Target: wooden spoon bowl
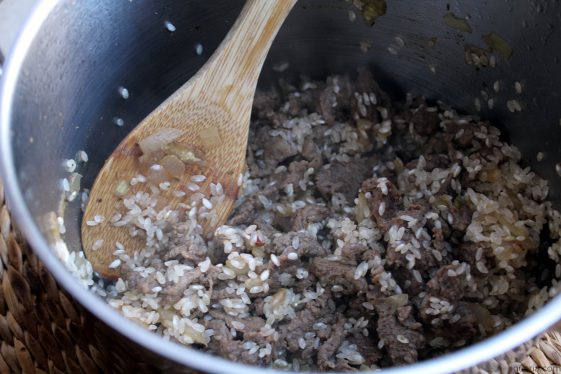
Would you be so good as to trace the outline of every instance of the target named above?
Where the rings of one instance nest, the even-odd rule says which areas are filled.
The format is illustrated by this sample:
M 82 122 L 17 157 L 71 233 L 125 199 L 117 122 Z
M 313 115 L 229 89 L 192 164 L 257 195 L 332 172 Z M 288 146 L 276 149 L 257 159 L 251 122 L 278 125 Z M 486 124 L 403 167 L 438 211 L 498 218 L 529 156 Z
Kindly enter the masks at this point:
M 200 223 L 205 233 L 211 235 L 216 227 L 224 223 L 231 212 L 237 197 L 244 169 L 251 110 L 259 73 L 274 38 L 296 0 L 248 0 L 232 29 L 214 54 L 198 73 L 149 115 L 124 139 L 104 165 L 94 183 L 82 222 L 82 240 L 84 251 L 95 271 L 104 277 L 115 279 L 121 272 L 108 266 L 115 260 L 114 251 L 122 247 L 129 256 L 145 247 L 146 239 L 141 235 L 132 236 L 129 230 L 114 224 L 127 208 L 126 197 L 137 193 L 150 192 L 144 179 L 159 187 L 156 207 L 178 208 L 197 192 L 209 199 L 212 194 L 211 185 L 223 191 L 223 196 L 214 207 L 212 216 Z M 206 180 L 194 183 L 192 177 L 204 175 Z

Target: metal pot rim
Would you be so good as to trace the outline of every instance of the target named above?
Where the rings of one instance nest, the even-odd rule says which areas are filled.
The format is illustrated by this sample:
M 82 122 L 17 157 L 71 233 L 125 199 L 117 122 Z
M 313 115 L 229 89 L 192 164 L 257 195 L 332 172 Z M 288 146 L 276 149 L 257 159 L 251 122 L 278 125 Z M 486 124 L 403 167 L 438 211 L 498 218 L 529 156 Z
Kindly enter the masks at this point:
M 4 183 L 7 198 L 16 221 L 37 255 L 61 286 L 66 290 L 88 310 L 103 322 L 129 339 L 148 349 L 183 365 L 208 372 L 241 373 L 260 373 L 264 369 L 228 361 L 172 342 L 166 341 L 124 317 L 98 297 L 83 288 L 66 269 L 64 265 L 56 258 L 34 220 L 25 202 L 17 179 L 11 144 L 10 125 L 13 97 L 22 66 L 32 43 L 45 21 L 61 0 L 41 0 L 36 6 L 16 42 L 11 54 L 7 59 L 0 84 L 0 175 Z M 561 294 L 535 313 L 496 335 L 483 341 L 449 354 L 404 367 L 385 369 L 386 373 L 426 372 L 435 373 L 446 373 L 461 370 L 493 358 L 508 351 L 531 339 L 558 321 L 561 316 Z M 280 373 L 282 371 L 268 370 Z

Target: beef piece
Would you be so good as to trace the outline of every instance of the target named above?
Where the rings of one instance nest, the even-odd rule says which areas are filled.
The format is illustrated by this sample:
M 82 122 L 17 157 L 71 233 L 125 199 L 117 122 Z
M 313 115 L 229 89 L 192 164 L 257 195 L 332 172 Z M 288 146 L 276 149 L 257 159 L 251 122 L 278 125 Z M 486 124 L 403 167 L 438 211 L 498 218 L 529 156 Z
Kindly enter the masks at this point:
M 459 259 L 469 264 L 471 269 L 472 275 L 474 271 L 478 274 L 481 274 L 477 266 L 477 262 L 481 261 L 486 268 L 490 268 L 487 259 L 483 254 L 479 260 L 476 259 L 477 252 L 480 246 L 475 243 L 469 242 L 462 242 L 457 245 L 453 247 L 454 255 Z
M 298 150 L 296 146 L 288 141 L 283 137 L 279 135 L 277 136 L 271 136 L 270 131 L 272 130 L 264 129 L 258 132 L 257 142 L 263 144 L 262 148 L 263 150 L 263 158 L 265 162 L 269 167 L 274 168 L 280 163 L 288 158 L 298 154 Z M 266 139 L 261 140 L 262 136 Z M 279 132 L 284 130 L 275 130 Z
M 409 252 L 403 253 L 398 251 L 396 245 L 388 245 L 386 256 L 385 260 L 387 265 L 393 269 L 406 268 L 408 264 L 408 261 L 405 255 Z M 407 232 L 403 237 L 404 242 L 410 240 L 410 236 Z
M 262 233 L 268 238 L 272 238 L 278 232 L 270 223 L 271 219 L 270 215 L 272 215 L 268 212 L 265 212 L 256 218 L 253 222 Z
M 415 129 L 419 134 L 424 135 L 430 135 L 434 133 L 439 127 L 440 120 L 438 110 L 427 110 L 427 106 L 421 106 L 413 111 L 411 120 L 414 124 Z
M 292 224 L 292 231 L 296 231 L 305 230 L 309 224 L 313 223 L 317 223 L 322 221 L 329 216 L 329 211 L 326 207 L 318 205 L 308 205 L 298 211 L 296 215 Z
M 307 278 L 301 279 L 297 279 L 298 270 L 308 266 L 302 262 L 308 257 L 303 253 L 308 253 L 304 245 L 302 248 L 303 252 L 302 256 L 294 260 L 288 258 L 288 254 L 294 251 L 291 247 L 287 247 L 282 254 L 277 255 L 279 266 L 269 261 L 266 265 L 256 267 L 256 273 L 261 274 L 264 270 L 269 270 L 270 274 L 268 282 L 270 291 L 269 294 L 276 290 L 288 286 L 293 287 L 296 292 L 301 292 L 310 287 L 314 287 L 317 281 L 316 277 L 312 274 L 309 274 Z M 284 273 L 292 275 L 292 281 L 287 285 Z M 275 253 L 275 250 L 267 250 L 267 253 Z M 274 243 L 269 247 L 275 248 Z M 280 280 L 285 279 L 285 284 Z
M 183 296 L 183 292 L 192 284 L 198 284 L 211 287 L 212 288 L 216 280 L 218 275 L 222 271 L 218 268 L 211 265 L 205 274 L 198 268 L 193 269 L 195 270 L 185 271 L 183 276 L 179 277 L 179 281 L 177 283 L 169 282 L 162 286 L 161 294 L 163 294 L 171 303 L 171 300 L 178 300 Z
M 472 141 L 474 137 L 474 132 L 478 129 L 473 123 L 461 124 L 454 122 L 448 122 L 444 128 L 445 130 L 445 136 L 448 146 L 449 154 L 451 155 L 456 152 L 457 149 L 464 149 L 472 146 Z
M 362 256 L 368 249 L 369 248 L 364 245 L 359 243 L 348 243 L 344 245 L 344 246 L 341 253 L 343 257 L 345 257 L 357 263 L 361 262 Z
M 252 341 L 257 343 L 262 346 L 266 345 L 268 343 L 274 345 L 275 343 L 272 336 L 265 337 L 261 334 L 261 330 L 265 325 L 265 320 L 259 317 L 254 317 L 238 318 L 219 311 L 211 310 L 210 313 L 213 318 L 224 321 L 229 328 L 233 328 L 243 335 L 243 341 Z M 240 329 L 240 322 L 244 327 Z
M 406 227 L 407 222 L 399 217 L 404 216 L 408 216 L 416 219 L 418 222 L 422 222 L 428 209 L 426 203 L 413 203 L 405 210 L 396 211 L 394 218 L 390 220 L 388 216 L 386 222 L 386 226 L 391 227 L 391 225 L 395 225 L 399 227 Z M 401 267 L 407 267 L 408 263 L 407 256 L 408 252 L 402 253 L 404 252 L 399 251 L 396 245 L 393 244 L 388 246 L 386 254 L 386 263 L 394 269 Z M 420 258 L 415 259 L 415 269 L 425 272 L 437 265 L 437 261 L 431 251 L 424 250 L 420 250 Z M 402 242 L 407 243 L 411 242 L 414 237 L 411 230 L 406 230 L 402 238 Z
M 392 268 L 391 272 L 395 281 L 399 284 L 403 291 L 411 295 L 415 295 L 421 292 L 426 288 L 425 284 L 416 280 L 412 273 L 412 269 L 409 269 L 405 266 L 398 267 Z M 417 262 L 415 267 L 417 269 Z M 422 274 L 424 273 L 419 270 Z
M 360 93 L 374 93 L 376 97 L 377 105 L 387 108 L 389 112 L 389 116 L 391 116 L 392 108 L 393 103 L 389 96 L 382 90 L 374 78 L 371 71 L 363 67 L 359 67 L 357 70 L 356 91 Z
M 330 80 L 328 78 L 328 83 L 335 87 L 334 91 L 335 91 L 337 103 L 337 108 L 341 111 L 348 111 L 351 105 L 351 100 L 353 96 L 354 88 L 353 84 L 348 75 L 342 76 L 336 76 Z
M 411 314 L 413 309 L 411 305 L 403 305 L 405 306 L 398 307 L 397 310 L 397 317 L 400 322 L 405 323 L 410 320 Z
M 337 351 L 339 347 L 342 343 L 346 335 L 346 331 L 344 326 L 345 322 L 345 318 L 340 317 L 337 322 L 332 328 L 330 337 L 319 347 L 317 355 L 317 364 L 321 370 L 331 370 L 335 368 L 336 364 L 334 360 Z
M 275 90 L 264 91 L 258 90 L 255 94 L 254 98 L 252 116 L 263 119 L 264 118 L 271 118 L 278 109 L 280 105 L 280 98 L 279 93 Z
M 288 285 L 293 288 L 295 292 L 302 292 L 311 287 L 315 288 L 315 286 L 317 279 L 313 274 L 309 274 L 307 278 L 299 279 L 296 277 L 298 270 L 304 267 L 302 263 L 298 260 L 290 260 L 284 255 L 278 257 L 281 265 L 280 267 L 273 266 L 269 269 L 271 273 L 269 280 L 269 289 L 271 290 L 268 294 L 272 293 L 278 289 L 286 287 L 288 286 L 280 280 L 285 278 L 284 273 L 292 275 L 292 281 Z
M 450 167 L 450 161 L 448 156 L 439 153 L 435 154 L 427 154 L 423 155 L 424 161 L 424 165 L 423 170 L 431 171 L 436 168 L 446 169 Z M 412 169 L 417 167 L 420 158 L 415 158 L 417 159 L 411 161 L 406 164 L 407 168 Z
M 354 372 L 359 371 L 358 369 L 350 365 L 346 360 L 338 359 L 336 364 L 332 371 L 339 372 Z
M 327 254 L 327 252 L 319 243 L 316 237 L 307 232 L 288 232 L 288 233 L 279 235 L 273 239 L 273 252 L 278 255 L 295 251 L 295 249 L 292 247 L 296 237 L 298 244 L 297 252 L 299 257 L 313 257 Z
M 313 138 L 314 137 L 308 136 L 304 141 L 301 154 L 307 161 L 311 161 L 321 157 L 321 152 L 319 148 Z
M 258 212 L 262 210 L 262 204 L 259 199 L 257 194 L 253 194 L 244 199 L 241 203 L 234 211 L 232 215 L 226 223 L 230 226 L 249 225 L 254 223 L 253 221 L 257 219 Z M 279 187 L 273 184 L 268 186 L 258 193 L 274 201 L 278 199 Z
M 231 226 L 246 225 L 251 223 L 257 214 L 256 209 L 257 199 L 252 196 L 242 202 L 234 211 L 231 217 L 226 223 Z
M 478 334 L 478 327 L 479 323 L 476 315 L 473 311 L 468 305 L 468 303 L 462 303 L 455 304 L 455 313 L 461 316 L 459 320 L 455 322 L 453 327 L 455 334 L 458 334 L 456 338 L 460 338 L 460 337 L 464 339 L 473 337 Z
M 461 202 L 460 208 L 452 208 L 450 212 L 453 218 L 451 226 L 454 230 L 456 230 L 460 232 L 462 236 L 465 235 L 465 231 L 471 222 L 472 218 L 473 212 L 467 204 Z
M 334 124 L 335 120 L 339 115 L 341 111 L 347 111 L 350 107 L 351 93 L 353 92 L 352 85 L 349 78 L 346 76 L 333 76 L 327 80 L 325 88 L 321 89 L 318 100 L 318 103 L 315 110 L 320 113 L 326 124 L 330 126 Z
M 166 260 L 172 259 L 177 257 L 181 257 L 193 266 L 196 266 L 200 262 L 205 260 L 208 253 L 206 245 L 202 240 L 199 242 L 191 240 L 182 235 L 172 235 L 172 241 L 169 245 L 169 251 L 162 257 Z
M 252 303 L 254 310 L 255 315 L 265 316 L 264 309 L 263 309 L 265 304 L 264 299 L 265 298 L 263 298 L 258 297 L 254 299 L 253 298 Z M 270 294 L 274 294 L 276 292 L 270 292 Z
M 278 330 L 280 336 L 286 343 L 284 344 L 289 352 L 297 352 L 301 349 L 298 344 L 298 339 L 313 329 L 313 325 L 322 317 L 334 313 L 334 311 L 329 305 L 328 300 L 332 297 L 329 291 L 325 289 L 325 292 L 316 299 L 305 304 L 304 308 L 296 313 L 296 317 L 292 319 L 289 323 L 279 326 Z
M 346 339 L 352 344 L 356 344 L 358 352 L 362 355 L 365 360 L 365 365 L 369 365 L 368 366 L 376 364 L 382 358 L 382 354 L 377 346 L 377 340 L 375 340 L 370 336 L 365 336 L 361 333 L 356 333 Z
M 412 363 L 417 361 L 419 350 L 423 349 L 425 345 L 425 339 L 421 331 L 422 325 L 416 322 L 411 314 L 404 322 L 399 321 L 396 315 L 398 311 L 390 305 L 383 303 L 376 303 L 375 306 L 378 316 L 377 329 L 378 335 L 384 342 L 384 347 L 391 359 L 394 365 L 399 365 Z
M 274 217 L 272 224 L 274 228 L 280 232 L 288 232 L 292 230 L 293 224 L 293 217 L 289 216 L 284 216 L 280 214 L 275 214 Z
M 489 332 L 493 331 L 493 320 L 490 313 L 486 307 L 478 303 L 472 303 L 460 301 L 454 305 L 454 313 L 460 316 L 459 320 L 449 325 L 448 330 L 450 340 L 455 341 L 462 339 L 468 342 L 474 338 L 481 336 L 481 327 L 489 333 Z
M 317 158 L 310 161 L 303 160 L 291 162 L 288 167 L 288 172 L 284 173 L 278 173 L 273 176 L 278 184 L 277 188 L 282 189 L 286 187 L 287 185 L 292 184 L 295 191 L 302 190 L 300 186 L 300 182 L 304 179 L 304 175 L 309 168 L 317 169 L 321 164 L 321 158 Z
M 355 279 L 356 262 L 343 259 L 335 261 L 320 257 L 316 257 L 311 260 L 309 267 L 309 271 L 319 279 L 322 285 L 330 287 L 336 285 L 343 287 L 342 294 L 355 294 L 360 291 L 364 292 L 368 289 L 368 285 L 364 277 L 360 277 L 359 279 Z
M 381 254 L 384 250 L 381 244 L 374 244 L 374 246 L 373 247 L 369 247 L 363 252 L 361 257 L 361 261 L 366 261 L 366 262 L 377 259 L 377 258 L 381 258 L 383 256 Z
M 228 298 L 236 297 L 235 292 L 236 291 L 232 292 L 230 288 L 225 285 L 221 285 L 218 287 L 213 289 L 211 296 L 211 300 L 215 301 L 219 301 L 223 299 Z
M 386 180 L 387 194 L 378 187 L 380 180 L 379 178 L 372 178 L 365 181 L 362 185 L 363 192 L 371 192 L 370 204 L 371 216 L 381 230 L 386 231 L 390 228 L 391 222 L 397 214 L 402 208 L 402 202 L 400 194 L 396 186 L 388 180 Z M 383 204 L 384 208 L 380 210 L 380 205 Z
M 249 351 L 243 347 L 244 341 L 234 340 L 230 333 L 230 329 L 228 328 L 223 320 L 215 319 L 207 322 L 207 328 L 214 329 L 214 334 L 210 340 L 209 345 L 209 349 L 219 355 L 234 362 L 242 362 L 247 364 L 256 365 L 261 363 L 258 354 L 249 354 Z
M 140 272 L 131 271 L 125 270 L 124 274 L 124 278 L 127 282 L 129 289 L 137 290 L 142 293 L 153 293 L 152 289 L 157 286 L 159 286 L 154 273 L 150 274 L 146 277 L 141 276 Z
M 292 94 L 290 95 L 287 101 L 288 103 L 288 113 L 291 116 L 295 117 L 299 115 L 306 115 L 300 111 L 302 111 L 303 104 L 301 101 L 300 93 L 296 94 L 298 95 Z
M 357 195 L 361 184 L 370 173 L 369 163 L 365 158 L 348 162 L 340 162 L 336 161 L 330 164 L 329 168 L 319 170 L 316 174 L 316 182 L 318 191 L 328 200 L 335 193 L 342 193 L 348 202 L 352 202 Z
M 459 267 L 459 265 L 448 264 L 443 266 L 436 272 L 431 280 L 427 284 L 431 290 L 431 294 L 440 298 L 450 301 L 458 300 L 463 297 L 467 283 L 465 273 L 458 275 L 450 274 L 450 272 L 455 272 Z
M 420 145 L 419 149 L 419 153 L 423 154 L 426 153 L 431 153 L 438 154 L 445 153 L 449 151 L 448 144 L 445 137 L 441 133 L 437 133 L 430 136 L 426 142 Z
M 329 126 L 333 125 L 335 121 L 334 106 L 336 99 L 333 87 L 329 86 L 323 89 L 320 95 L 319 100 L 319 106 L 318 110 L 327 125 Z

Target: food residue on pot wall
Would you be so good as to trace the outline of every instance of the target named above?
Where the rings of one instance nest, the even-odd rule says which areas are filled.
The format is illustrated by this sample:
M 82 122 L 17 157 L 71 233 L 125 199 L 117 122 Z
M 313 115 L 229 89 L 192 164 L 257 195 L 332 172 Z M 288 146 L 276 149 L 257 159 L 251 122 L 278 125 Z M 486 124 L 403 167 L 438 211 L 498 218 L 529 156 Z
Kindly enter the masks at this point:
M 513 50 L 505 40 L 501 37 L 495 33 L 491 32 L 483 36 L 483 39 L 487 45 L 491 50 L 499 53 L 504 59 L 508 59 L 512 56 Z
M 470 25 L 466 19 L 462 18 L 459 17 L 450 12 L 446 14 L 445 14 L 443 18 L 444 21 L 446 25 L 450 27 L 459 31 L 464 32 L 471 33 L 472 29 Z
M 364 19 L 370 26 L 374 25 L 376 20 L 380 17 L 386 14 L 387 9 L 387 5 L 385 0 L 353 0 L 353 4 L 360 10 L 362 15 Z

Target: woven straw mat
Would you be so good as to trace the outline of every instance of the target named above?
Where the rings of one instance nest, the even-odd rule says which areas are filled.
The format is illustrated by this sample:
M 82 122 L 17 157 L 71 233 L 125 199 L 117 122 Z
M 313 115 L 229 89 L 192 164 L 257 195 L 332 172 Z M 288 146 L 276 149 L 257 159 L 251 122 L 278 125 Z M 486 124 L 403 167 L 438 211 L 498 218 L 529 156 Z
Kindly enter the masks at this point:
M 124 358 L 115 362 L 115 346 L 99 335 L 98 330 L 104 330 L 107 334 L 107 328 L 75 301 L 59 286 L 34 254 L 12 221 L 9 209 L 5 204 L 3 183 L 0 179 L 0 373 L 69 373 L 126 372 L 139 371 L 138 362 L 130 363 Z M 464 372 L 493 373 L 561 373 L 561 323 L 556 327 L 511 352 Z M 124 352 L 122 357 L 128 356 Z

